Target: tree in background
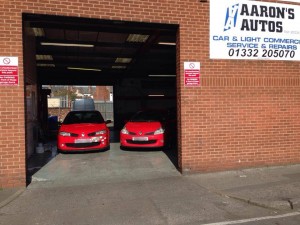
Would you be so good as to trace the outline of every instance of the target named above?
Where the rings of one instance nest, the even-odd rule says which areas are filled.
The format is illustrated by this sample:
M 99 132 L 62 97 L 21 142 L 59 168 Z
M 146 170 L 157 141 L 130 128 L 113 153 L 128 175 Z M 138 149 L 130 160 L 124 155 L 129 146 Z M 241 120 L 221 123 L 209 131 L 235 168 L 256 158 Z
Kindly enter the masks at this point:
M 50 97 L 58 97 L 62 99 L 65 99 L 66 102 L 68 107 L 72 106 L 71 105 L 71 102 L 75 100 L 77 96 L 76 93 L 76 89 L 72 86 L 53 86 L 51 87 L 52 91 L 52 96 Z

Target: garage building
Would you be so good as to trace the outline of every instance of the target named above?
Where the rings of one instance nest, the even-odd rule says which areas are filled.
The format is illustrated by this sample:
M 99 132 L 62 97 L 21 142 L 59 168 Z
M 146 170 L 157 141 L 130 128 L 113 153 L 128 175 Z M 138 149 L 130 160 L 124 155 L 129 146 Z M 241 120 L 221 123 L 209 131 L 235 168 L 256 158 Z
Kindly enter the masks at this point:
M 215 4 L 225 1 L 217 0 L 135 0 L 131 1 L 109 0 L 59 0 L 15 0 L 3 2 L 0 7 L 1 16 L 0 41 L 0 72 L 0 187 L 26 186 L 26 162 L 33 145 L 35 124 L 40 120 L 39 113 L 43 99 L 47 94 L 42 92 L 41 85 L 52 83 L 67 84 L 71 80 L 76 84 L 93 84 L 94 78 L 86 75 L 84 79 L 75 73 L 61 79 L 62 74 L 48 73 L 38 66 L 37 55 L 48 55 L 53 49 L 43 52 L 39 45 L 43 40 L 43 35 L 33 28 L 57 29 L 54 25 L 68 26 L 65 30 L 80 30 L 88 33 L 95 30 L 86 30 L 86 24 L 91 24 L 104 32 L 113 33 L 112 28 L 116 28 L 121 33 L 146 35 L 147 41 L 141 41 L 139 51 L 135 56 L 141 58 L 148 47 L 158 43 L 158 37 L 171 36 L 175 40 L 164 40 L 170 44 L 158 49 L 175 51 L 170 57 L 166 56 L 164 60 L 175 59 L 171 62 L 162 61 L 158 52 L 156 62 L 166 75 L 177 74 L 173 81 L 144 82 L 137 77 L 146 64 L 141 64 L 138 72 L 134 71 L 128 86 L 138 82 L 141 89 L 159 85 L 164 82 L 174 86 L 175 94 L 171 90 L 164 100 L 174 99 L 177 116 L 178 167 L 181 173 L 204 172 L 266 166 L 294 164 L 300 162 L 300 55 L 299 26 L 289 27 L 289 23 L 300 24 L 299 3 L 284 1 L 241 1 L 216 10 Z M 114 78 L 98 80 L 95 84 L 121 86 L 119 74 Z M 115 118 L 120 117 L 117 113 L 128 109 L 120 97 L 118 105 L 122 109 L 116 110 Z M 105 46 L 97 42 L 98 47 L 118 47 L 107 42 Z M 240 24 L 240 33 L 229 33 Z M 123 52 L 122 59 L 128 59 L 131 52 Z M 76 52 L 69 51 L 67 57 L 72 57 Z M 65 56 L 66 52 L 58 52 L 57 56 Z M 147 36 L 148 30 L 154 35 Z M 159 70 L 150 72 L 158 74 Z M 220 25 L 223 29 L 217 30 Z

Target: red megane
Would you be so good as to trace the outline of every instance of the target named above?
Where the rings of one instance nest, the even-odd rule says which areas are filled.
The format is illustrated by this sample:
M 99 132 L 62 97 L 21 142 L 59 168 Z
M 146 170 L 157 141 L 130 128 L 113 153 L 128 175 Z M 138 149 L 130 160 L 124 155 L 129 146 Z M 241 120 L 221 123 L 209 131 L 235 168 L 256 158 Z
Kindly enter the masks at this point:
M 123 129 L 121 130 L 120 135 L 120 142 L 121 148 L 127 147 L 132 148 L 159 148 L 164 147 L 165 141 L 164 127 L 162 123 L 163 119 L 160 113 L 156 111 L 140 111 L 133 116 L 125 125 Z
M 60 127 L 58 134 L 57 144 L 57 148 L 59 152 L 87 151 L 96 150 L 109 149 L 110 144 L 109 139 L 109 130 L 106 125 L 109 121 L 105 122 L 100 112 L 98 111 L 72 111 L 68 113 Z

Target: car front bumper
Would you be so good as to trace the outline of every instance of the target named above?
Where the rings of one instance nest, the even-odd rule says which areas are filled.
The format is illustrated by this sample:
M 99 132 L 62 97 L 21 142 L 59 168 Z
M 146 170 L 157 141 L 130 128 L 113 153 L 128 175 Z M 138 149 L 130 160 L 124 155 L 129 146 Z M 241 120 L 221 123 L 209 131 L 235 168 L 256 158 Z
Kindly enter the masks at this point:
M 122 134 L 120 136 L 120 143 L 121 147 L 138 148 L 159 148 L 164 147 L 164 135 L 162 134 L 147 136 L 147 140 L 136 140 L 136 138 L 142 138 L 138 136 L 137 136 Z

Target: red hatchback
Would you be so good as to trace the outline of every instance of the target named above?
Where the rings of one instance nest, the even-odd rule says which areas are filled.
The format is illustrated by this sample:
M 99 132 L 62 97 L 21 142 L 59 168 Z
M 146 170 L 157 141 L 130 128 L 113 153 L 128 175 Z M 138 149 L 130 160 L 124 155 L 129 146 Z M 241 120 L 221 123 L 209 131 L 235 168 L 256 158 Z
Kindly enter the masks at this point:
M 163 119 L 160 113 L 156 111 L 140 111 L 133 116 L 125 125 L 123 129 L 121 130 L 120 135 L 120 142 L 121 148 L 127 147 L 130 148 L 160 148 L 164 147 L 165 143 L 165 139 L 163 123 Z
M 87 151 L 109 149 L 110 144 L 109 139 L 109 130 L 105 124 L 109 122 L 105 122 L 100 112 L 98 111 L 72 111 L 68 113 L 60 127 L 58 134 L 57 144 L 57 148 L 59 152 Z

